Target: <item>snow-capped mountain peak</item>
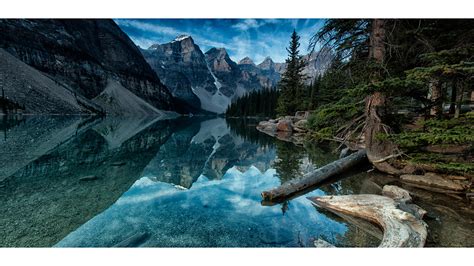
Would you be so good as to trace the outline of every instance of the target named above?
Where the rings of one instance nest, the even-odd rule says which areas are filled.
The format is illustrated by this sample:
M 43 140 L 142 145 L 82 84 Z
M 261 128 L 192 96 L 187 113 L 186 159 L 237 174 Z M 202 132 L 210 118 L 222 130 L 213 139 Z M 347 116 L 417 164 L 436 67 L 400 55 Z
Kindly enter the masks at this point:
M 182 41 L 186 39 L 191 38 L 191 36 L 183 34 L 184 35 L 180 35 L 175 38 L 174 41 Z

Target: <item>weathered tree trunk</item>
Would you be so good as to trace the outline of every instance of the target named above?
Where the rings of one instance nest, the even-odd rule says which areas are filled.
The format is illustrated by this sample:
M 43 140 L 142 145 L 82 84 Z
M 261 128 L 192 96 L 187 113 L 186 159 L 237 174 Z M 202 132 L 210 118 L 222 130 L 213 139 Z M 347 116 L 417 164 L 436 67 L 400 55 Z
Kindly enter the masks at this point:
M 425 243 L 427 235 L 427 230 L 426 225 L 422 220 L 418 219 L 413 215 L 397 208 L 398 203 L 392 199 L 384 196 L 367 194 L 361 194 L 359 195 L 328 196 L 308 198 L 314 205 L 331 211 L 337 214 L 349 215 L 365 219 L 381 226 L 384 232 L 383 238 L 379 247 L 423 247 Z
M 366 115 L 365 144 L 369 161 L 374 165 L 374 167 L 380 171 L 394 175 L 400 174 L 400 171 L 387 162 L 386 159 L 389 159 L 397 150 L 397 146 L 389 140 L 379 137 L 382 135 L 387 135 L 391 129 L 382 122 L 382 118 L 385 114 L 385 97 L 383 93 L 379 92 L 376 92 L 367 98 L 366 109 Z
M 366 99 L 366 116 L 365 139 L 365 144 L 369 161 L 380 171 L 395 175 L 401 172 L 386 161 L 386 160 L 393 157 L 393 153 L 397 151 L 397 146 L 393 143 L 385 139 L 380 138 L 380 135 L 387 135 L 391 129 L 383 123 L 386 112 L 386 98 L 383 92 L 376 91 Z M 370 40 L 371 45 L 370 54 L 371 58 L 377 63 L 382 65 L 385 57 L 385 44 L 384 46 L 385 35 L 384 20 L 374 19 L 372 27 L 372 34 Z M 381 75 L 380 73 L 373 73 L 372 81 L 374 82 L 379 80 Z
M 384 43 L 385 37 L 385 20 L 381 19 L 374 19 L 372 25 L 372 30 L 370 40 L 370 45 L 371 47 L 369 51 L 369 57 L 374 59 L 379 63 L 383 63 L 383 62 L 385 55 L 385 47 Z
M 457 100 L 457 96 L 458 88 L 459 87 L 455 81 L 454 81 L 450 84 L 452 84 L 451 91 L 451 97 L 449 110 L 449 114 L 454 114 L 455 112 Z
M 344 158 L 335 161 L 312 172 L 305 175 L 300 179 L 287 182 L 278 187 L 271 190 L 262 192 L 261 195 L 264 201 L 279 202 L 284 200 L 294 195 L 299 192 L 304 191 L 316 185 L 333 176 L 341 174 L 349 170 L 353 167 L 367 160 L 366 154 L 365 150 L 359 150 L 359 151 Z
M 442 113 L 442 89 L 440 81 L 437 79 L 432 79 L 429 84 L 429 86 L 431 94 L 431 100 L 432 106 L 430 110 L 430 115 L 437 117 L 441 117 Z
M 464 94 L 464 84 L 460 84 L 457 89 L 456 101 L 456 105 L 454 115 L 455 118 L 459 118 L 459 117 L 461 110 L 462 103 Z M 473 96 L 474 94 L 474 93 L 472 94 Z

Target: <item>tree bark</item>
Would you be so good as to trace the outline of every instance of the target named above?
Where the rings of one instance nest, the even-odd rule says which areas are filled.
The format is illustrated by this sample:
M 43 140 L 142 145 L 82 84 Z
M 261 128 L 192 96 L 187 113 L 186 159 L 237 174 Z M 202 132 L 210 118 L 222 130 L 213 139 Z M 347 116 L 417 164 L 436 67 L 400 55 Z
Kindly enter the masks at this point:
M 385 47 L 384 43 L 385 37 L 385 20 L 381 19 L 374 19 L 372 25 L 372 31 L 370 39 L 371 50 L 370 48 L 369 53 L 369 57 L 375 59 L 377 63 L 383 63 L 385 55 Z
M 300 179 L 287 182 L 278 187 L 271 190 L 262 192 L 261 194 L 263 201 L 272 202 L 281 202 L 297 193 L 311 188 L 329 178 L 333 176 L 341 174 L 349 170 L 355 166 L 366 161 L 366 154 L 365 150 L 359 150 L 359 151 L 344 158 L 335 161 L 320 168 L 313 172 L 306 174 Z
M 440 81 L 437 79 L 432 79 L 430 82 L 429 86 L 431 94 L 431 100 L 432 106 L 430 110 L 430 115 L 440 118 L 442 114 L 442 90 Z

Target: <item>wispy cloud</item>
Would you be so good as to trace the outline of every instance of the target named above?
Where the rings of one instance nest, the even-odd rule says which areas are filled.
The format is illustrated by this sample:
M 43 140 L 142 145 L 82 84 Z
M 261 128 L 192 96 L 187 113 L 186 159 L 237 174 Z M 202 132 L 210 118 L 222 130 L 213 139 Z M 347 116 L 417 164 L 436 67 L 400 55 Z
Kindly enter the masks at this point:
M 244 31 L 249 29 L 252 28 L 257 28 L 264 24 L 260 23 L 262 22 L 259 22 L 255 19 L 244 19 L 244 20 L 232 26 L 232 28 L 233 28 Z
M 138 21 L 139 20 L 117 20 L 118 25 L 120 26 L 127 27 L 131 27 L 142 31 L 153 32 L 151 33 L 170 35 L 177 36 L 181 34 L 187 34 L 171 27 L 162 26 L 157 24 Z
M 261 27 L 267 24 L 274 24 L 278 23 L 278 19 L 262 19 L 256 20 L 258 19 L 244 19 L 239 22 L 233 25 L 232 24 L 232 28 L 244 31 L 251 29 L 256 29 Z
M 144 49 L 146 49 L 153 45 L 157 43 L 157 41 L 152 39 L 147 38 L 137 37 L 132 36 L 130 37 L 135 44 Z

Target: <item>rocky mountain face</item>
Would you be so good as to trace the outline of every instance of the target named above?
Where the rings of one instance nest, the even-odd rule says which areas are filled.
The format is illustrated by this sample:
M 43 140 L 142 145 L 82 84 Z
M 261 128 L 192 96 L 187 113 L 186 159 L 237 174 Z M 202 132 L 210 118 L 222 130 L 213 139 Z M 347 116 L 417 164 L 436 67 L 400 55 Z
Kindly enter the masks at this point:
M 308 85 L 312 81 L 318 76 L 323 74 L 330 66 L 334 58 L 334 54 L 329 50 L 324 49 L 318 52 L 313 52 L 302 57 L 306 61 L 306 66 L 303 70 L 303 74 L 307 76 L 306 82 Z
M 155 44 L 147 49 L 140 50 L 152 68 L 163 82 L 170 90 L 173 96 L 190 106 L 186 111 L 195 113 L 202 110 L 214 113 L 223 113 L 234 97 L 242 95 L 248 88 L 255 87 L 259 88 L 258 79 L 253 75 L 248 75 L 244 74 L 236 63 L 231 60 L 224 48 L 213 48 L 204 54 L 199 47 L 190 36 L 183 35 L 178 37 L 171 42 L 162 44 Z
M 303 56 L 303 60 L 305 61 L 306 65 L 304 68 L 302 73 L 307 77 L 305 83 L 309 85 L 316 77 L 323 74 L 329 67 L 334 57 L 333 53 L 328 50 L 324 50 L 317 52 L 313 52 Z M 286 63 L 275 63 L 270 57 L 266 57 L 264 61 L 257 66 L 261 72 L 259 75 L 260 76 L 268 78 L 269 82 L 269 87 L 276 86 L 286 69 Z
M 92 103 L 86 98 L 80 95 L 75 94 L 38 70 L 26 64 L 1 48 L 0 49 L 0 86 L 5 97 L 10 101 L 24 106 L 23 113 L 44 114 L 72 114 L 96 112 L 100 112 L 101 107 Z M 0 103 L 0 113 L 2 108 L 3 109 Z
M 244 92 L 247 90 L 252 90 L 252 87 L 247 87 L 244 85 L 253 85 L 249 76 L 245 79 L 243 79 L 243 75 L 241 70 L 238 64 L 231 60 L 225 48 L 212 48 L 206 52 L 206 60 L 211 70 L 215 75 L 222 85 L 220 91 L 225 95 L 229 97 L 233 96 L 235 94 L 240 94 L 239 91 Z
M 248 81 L 252 84 L 243 84 L 252 87 L 256 89 L 273 87 L 277 84 L 257 66 L 255 64 L 249 57 L 246 57 L 240 60 L 238 64 L 242 73 L 241 78 L 242 76 L 242 81 Z
M 152 45 L 149 49 L 143 49 L 141 50 L 146 60 L 175 97 L 183 100 L 195 108 L 200 109 L 201 105 L 200 100 L 192 90 L 199 91 L 204 90 L 214 94 L 216 91 L 215 81 L 209 70 L 203 53 L 190 36 L 181 36 L 169 43 Z
M 266 57 L 258 66 L 258 67 L 261 72 L 260 76 L 266 77 L 268 80 L 268 85 L 266 86 L 271 87 L 276 86 L 280 79 L 286 68 L 286 64 L 284 63 L 275 63 L 270 57 Z
M 79 20 L 51 20 L 1 19 L 0 24 L 0 47 L 17 59 L 37 70 L 36 76 L 43 75 L 54 83 L 63 94 L 68 94 L 67 99 L 61 102 L 70 102 L 73 94 L 72 101 L 76 102 L 75 98 L 80 98 L 75 105 L 81 105 L 83 109 L 91 110 L 90 106 L 94 104 L 94 98 L 100 95 L 111 82 L 118 82 L 127 90 L 156 109 L 169 110 L 173 109 L 173 99 L 166 87 L 161 83 L 157 75 L 147 63 L 138 49 L 125 33 L 117 26 L 113 20 L 99 20 L 95 19 Z M 107 104 L 120 99 L 108 98 L 103 109 L 107 111 Z M 67 109 L 77 110 L 78 106 L 73 106 Z M 27 80 L 31 80 L 31 76 L 21 77 Z M 37 109 L 29 109 L 33 113 L 37 113 Z M 104 105 L 103 101 L 99 101 L 99 105 Z M 128 113 L 127 109 L 119 113 Z M 61 114 L 61 109 L 56 111 Z M 26 109 L 30 108 L 27 103 Z M 15 95 L 6 95 L 11 97 Z

